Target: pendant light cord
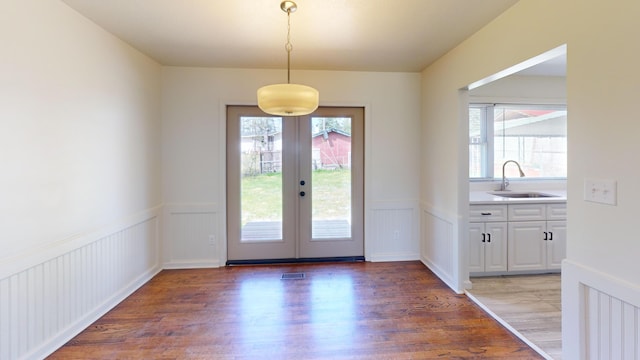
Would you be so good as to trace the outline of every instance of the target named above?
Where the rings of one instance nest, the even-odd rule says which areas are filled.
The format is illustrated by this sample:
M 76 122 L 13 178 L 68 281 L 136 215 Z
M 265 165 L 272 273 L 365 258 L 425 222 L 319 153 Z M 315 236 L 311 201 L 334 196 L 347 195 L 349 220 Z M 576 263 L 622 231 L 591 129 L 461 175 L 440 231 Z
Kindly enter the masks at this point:
M 291 27 L 290 22 L 290 17 L 291 11 L 289 8 L 287 11 L 287 41 L 285 45 L 285 48 L 287 52 L 287 82 L 289 85 L 290 81 L 290 55 L 292 50 L 292 46 L 290 38 L 290 31 Z

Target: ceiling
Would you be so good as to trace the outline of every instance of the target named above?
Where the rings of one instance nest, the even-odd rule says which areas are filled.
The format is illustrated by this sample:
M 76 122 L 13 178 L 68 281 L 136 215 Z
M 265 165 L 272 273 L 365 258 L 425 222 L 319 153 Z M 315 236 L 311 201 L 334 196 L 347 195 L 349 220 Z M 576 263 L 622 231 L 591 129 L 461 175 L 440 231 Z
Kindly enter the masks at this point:
M 413 72 L 422 70 L 514 4 L 516 0 L 297 0 L 298 10 L 291 14 L 292 69 Z M 279 0 L 62 0 L 78 12 L 163 65 L 234 68 L 286 68 L 286 43 L 287 16 L 280 8 Z

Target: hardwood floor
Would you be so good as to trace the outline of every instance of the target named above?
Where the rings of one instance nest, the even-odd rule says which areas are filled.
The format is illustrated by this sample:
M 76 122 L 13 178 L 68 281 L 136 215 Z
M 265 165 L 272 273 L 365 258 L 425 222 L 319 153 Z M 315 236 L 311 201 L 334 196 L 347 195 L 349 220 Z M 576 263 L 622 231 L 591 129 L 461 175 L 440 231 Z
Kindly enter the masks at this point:
M 507 276 L 472 278 L 473 289 L 469 290 L 470 295 L 489 310 L 504 321 L 534 346 L 536 346 L 551 359 L 558 360 L 562 359 L 561 304 L 561 281 L 560 274 L 543 274 L 545 275 Z
M 541 359 L 539 355 L 490 317 L 464 295 L 455 294 L 419 262 L 371 263 L 348 263 L 231 267 L 214 269 L 174 270 L 163 271 L 119 305 L 53 354 L 50 359 L 416 359 Z M 304 272 L 304 279 L 282 280 L 282 273 Z

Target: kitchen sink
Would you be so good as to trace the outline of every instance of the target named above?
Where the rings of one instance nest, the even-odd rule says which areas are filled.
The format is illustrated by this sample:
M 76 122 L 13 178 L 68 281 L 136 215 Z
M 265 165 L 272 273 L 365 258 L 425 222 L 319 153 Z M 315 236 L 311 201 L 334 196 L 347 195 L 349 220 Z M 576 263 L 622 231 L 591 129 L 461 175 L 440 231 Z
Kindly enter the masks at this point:
M 556 195 L 554 195 L 536 192 L 491 192 L 490 194 L 497 196 L 511 198 L 542 198 L 559 197 Z

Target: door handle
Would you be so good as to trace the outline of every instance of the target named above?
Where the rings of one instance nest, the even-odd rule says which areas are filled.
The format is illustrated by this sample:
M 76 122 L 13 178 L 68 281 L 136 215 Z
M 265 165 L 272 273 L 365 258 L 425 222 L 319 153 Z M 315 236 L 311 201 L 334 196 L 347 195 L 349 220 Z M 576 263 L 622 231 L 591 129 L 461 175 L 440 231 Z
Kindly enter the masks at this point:
M 305 181 L 303 180 L 301 180 L 300 183 L 301 186 L 304 186 L 305 185 Z
M 305 196 L 305 192 L 303 191 L 302 191 L 298 194 L 302 197 L 304 197 Z

